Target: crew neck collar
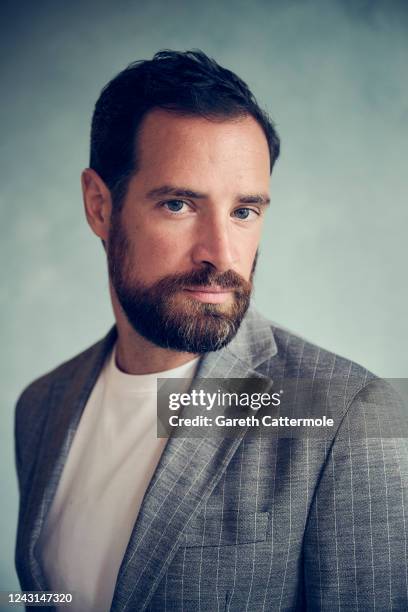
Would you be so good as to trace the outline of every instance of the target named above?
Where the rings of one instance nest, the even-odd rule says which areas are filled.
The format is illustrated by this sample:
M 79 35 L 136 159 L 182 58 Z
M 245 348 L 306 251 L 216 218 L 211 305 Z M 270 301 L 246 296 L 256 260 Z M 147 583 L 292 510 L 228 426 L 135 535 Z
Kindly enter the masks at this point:
M 144 393 L 143 392 L 156 392 L 158 378 L 187 378 L 192 379 L 197 368 L 200 356 L 178 367 L 158 372 L 146 374 L 129 374 L 122 371 L 118 368 L 116 361 L 116 352 L 117 344 L 116 341 L 108 359 L 106 371 L 109 383 L 123 391 Z

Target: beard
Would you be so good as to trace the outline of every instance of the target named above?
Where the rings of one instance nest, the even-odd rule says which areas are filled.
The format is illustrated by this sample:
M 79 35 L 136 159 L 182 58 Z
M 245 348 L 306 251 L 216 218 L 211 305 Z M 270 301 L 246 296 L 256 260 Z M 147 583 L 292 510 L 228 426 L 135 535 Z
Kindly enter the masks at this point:
M 204 264 L 201 269 L 190 272 L 168 275 L 149 285 L 132 280 L 131 267 L 128 257 L 131 249 L 120 218 L 120 213 L 113 214 L 109 239 L 108 252 L 108 265 L 110 278 L 120 305 L 129 322 L 136 332 L 152 343 L 162 348 L 197 354 L 220 350 L 234 338 L 249 306 L 257 257 L 256 253 L 249 282 L 231 269 L 219 274 L 211 264 Z M 219 304 L 202 303 L 188 294 L 187 287 L 206 287 L 215 286 L 231 290 L 231 298 L 226 302 Z

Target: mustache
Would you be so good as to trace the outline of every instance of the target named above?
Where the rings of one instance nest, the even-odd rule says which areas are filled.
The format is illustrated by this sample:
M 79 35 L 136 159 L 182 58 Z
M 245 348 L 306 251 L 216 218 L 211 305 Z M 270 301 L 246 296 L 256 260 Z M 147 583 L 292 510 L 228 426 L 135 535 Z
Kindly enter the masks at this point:
M 168 292 L 173 292 L 191 286 L 203 286 L 208 287 L 215 286 L 227 289 L 231 289 L 241 293 L 247 293 L 251 291 L 252 287 L 252 283 L 246 280 L 233 270 L 229 270 L 222 273 L 217 273 L 213 268 L 207 267 L 199 270 L 181 273 L 165 277 L 158 282 L 156 288 L 159 290 L 165 290 Z

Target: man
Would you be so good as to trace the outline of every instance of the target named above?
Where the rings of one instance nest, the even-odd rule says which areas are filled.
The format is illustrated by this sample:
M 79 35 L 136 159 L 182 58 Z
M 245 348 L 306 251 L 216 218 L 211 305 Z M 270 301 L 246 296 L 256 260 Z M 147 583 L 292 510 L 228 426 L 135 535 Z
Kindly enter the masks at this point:
M 262 226 L 269 201 L 269 177 L 279 153 L 279 138 L 272 124 L 242 80 L 200 52 L 161 51 L 151 60 L 132 64 L 105 87 L 96 105 L 92 125 L 90 167 L 81 175 L 85 209 L 89 225 L 106 249 L 112 303 L 116 324 L 103 340 L 30 385 L 22 394 L 16 407 L 16 457 L 21 499 L 16 550 L 16 566 L 23 590 L 73 593 L 72 610 L 237 610 L 402 610 L 408 608 L 406 518 L 408 452 L 401 437 L 386 435 L 380 427 L 398 414 L 398 398 L 386 384 L 360 366 L 317 347 L 263 319 L 249 304 Z M 168 441 L 156 436 L 156 378 L 181 378 L 188 387 L 194 379 L 256 379 L 261 388 L 284 392 L 277 380 L 295 382 L 295 394 L 287 404 L 293 414 L 309 416 L 302 384 L 311 382 L 312 407 L 320 406 L 336 425 L 325 437 L 278 436 L 244 427 L 232 437 L 172 435 Z M 378 430 L 366 435 L 373 417 Z

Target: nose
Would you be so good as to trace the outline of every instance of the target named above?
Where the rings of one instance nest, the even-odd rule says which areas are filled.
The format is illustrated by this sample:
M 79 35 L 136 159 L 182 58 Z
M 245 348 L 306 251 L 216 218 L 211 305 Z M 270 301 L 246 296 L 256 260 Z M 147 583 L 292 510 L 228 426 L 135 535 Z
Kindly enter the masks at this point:
M 193 248 L 192 256 L 194 263 L 200 265 L 204 264 L 209 264 L 222 273 L 233 268 L 238 260 L 238 245 L 234 243 L 233 237 L 227 221 L 214 217 L 203 220 L 198 229 L 196 242 Z

